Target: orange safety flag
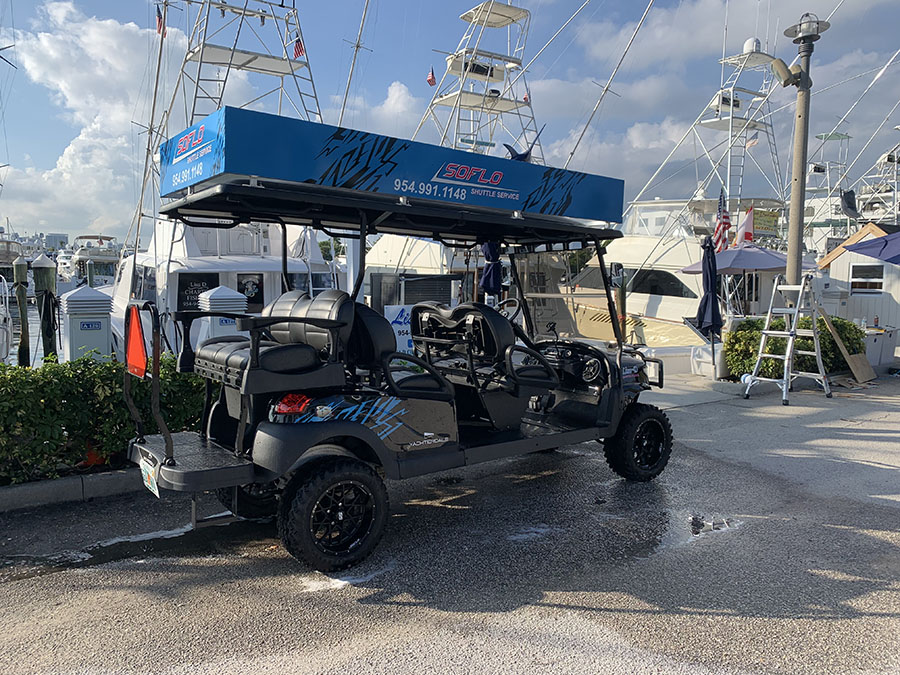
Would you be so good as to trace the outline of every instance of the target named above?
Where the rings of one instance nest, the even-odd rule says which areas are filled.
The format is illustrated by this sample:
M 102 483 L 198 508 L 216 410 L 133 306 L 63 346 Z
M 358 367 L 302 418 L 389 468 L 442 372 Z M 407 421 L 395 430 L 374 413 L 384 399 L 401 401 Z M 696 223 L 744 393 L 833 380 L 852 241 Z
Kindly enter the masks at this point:
M 135 304 L 128 309 L 127 327 L 126 360 L 128 372 L 137 377 L 143 378 L 147 371 L 148 357 L 143 334 L 143 328 L 139 310 Z

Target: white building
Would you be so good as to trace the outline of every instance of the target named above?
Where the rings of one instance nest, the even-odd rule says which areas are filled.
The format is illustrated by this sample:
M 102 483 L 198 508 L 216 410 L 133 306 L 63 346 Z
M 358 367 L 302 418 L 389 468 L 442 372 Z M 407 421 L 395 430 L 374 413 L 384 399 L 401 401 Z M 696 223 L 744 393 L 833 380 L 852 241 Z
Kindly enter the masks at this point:
M 900 266 L 846 250 L 845 246 L 883 236 L 889 233 L 885 227 L 869 223 L 848 238 L 820 261 L 819 266 L 825 274 L 823 295 L 826 302 L 826 308 L 839 317 L 860 322 L 864 319 L 868 327 L 874 327 L 876 316 L 880 327 L 900 327 Z

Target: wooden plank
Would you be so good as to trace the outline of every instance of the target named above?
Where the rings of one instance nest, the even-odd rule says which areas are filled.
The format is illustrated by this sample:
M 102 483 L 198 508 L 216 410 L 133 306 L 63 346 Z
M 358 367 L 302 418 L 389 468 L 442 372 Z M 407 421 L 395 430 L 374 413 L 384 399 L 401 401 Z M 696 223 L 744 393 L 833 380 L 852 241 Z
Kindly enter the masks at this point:
M 830 316 L 824 309 L 820 303 L 816 301 L 818 310 L 834 340 L 851 370 L 855 379 L 861 383 L 876 379 L 877 376 L 867 359 L 865 354 L 858 354 L 850 355 L 831 320 Z

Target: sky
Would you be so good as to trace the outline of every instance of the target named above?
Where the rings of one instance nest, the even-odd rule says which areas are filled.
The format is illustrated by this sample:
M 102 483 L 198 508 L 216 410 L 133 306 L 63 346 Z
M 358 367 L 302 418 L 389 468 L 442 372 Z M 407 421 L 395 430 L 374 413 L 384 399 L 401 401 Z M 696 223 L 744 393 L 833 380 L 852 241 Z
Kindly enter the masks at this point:
M 0 221 L 20 233 L 48 232 L 126 234 L 137 203 L 143 159 L 156 53 L 155 4 L 150 0 L 0 0 L 0 46 L 15 44 L 2 52 L 17 68 L 0 62 L 1 163 Z M 636 195 L 710 100 L 719 85 L 726 0 L 657 0 L 603 103 L 569 168 L 626 179 L 626 199 Z M 899 47 L 900 1 L 887 0 L 729 0 L 726 52 L 739 53 L 746 38 L 756 35 L 771 52 L 790 63 L 797 49 L 781 32 L 808 10 L 832 19 L 832 26 L 814 46 L 811 127 L 813 133 L 830 131 Z M 458 18 L 476 0 L 371 0 L 344 125 L 401 137 L 411 137 L 433 92 L 424 79 L 432 66 L 439 78 L 444 66 L 442 51 L 454 51 L 466 25 Z M 541 138 L 547 164 L 562 166 L 645 7 L 645 0 L 593 0 L 529 68 L 528 86 L 538 126 L 547 125 Z M 306 46 L 325 122 L 336 123 L 364 2 L 360 0 L 297 1 Z M 900 66 L 891 66 L 882 75 L 838 130 L 851 135 L 849 158 L 861 155 L 849 173 L 851 181 L 870 168 L 879 155 L 900 141 L 900 112 L 895 111 L 869 140 L 899 99 Z M 532 14 L 525 59 L 529 61 L 581 4 L 583 0 L 520 0 Z M 674 175 L 647 190 L 645 197 L 684 197 L 695 188 L 694 145 L 689 142 L 675 154 Z M 174 80 L 187 44 L 188 14 L 177 0 L 170 16 L 163 57 L 164 86 Z M 784 109 L 772 116 L 782 167 L 788 164 L 795 89 L 776 90 L 769 101 Z M 229 83 L 234 98 L 252 98 L 254 82 L 237 78 Z M 761 177 L 747 177 L 750 187 L 765 188 Z M 428 127 L 420 140 L 436 140 Z M 696 167 L 702 178 L 709 165 Z

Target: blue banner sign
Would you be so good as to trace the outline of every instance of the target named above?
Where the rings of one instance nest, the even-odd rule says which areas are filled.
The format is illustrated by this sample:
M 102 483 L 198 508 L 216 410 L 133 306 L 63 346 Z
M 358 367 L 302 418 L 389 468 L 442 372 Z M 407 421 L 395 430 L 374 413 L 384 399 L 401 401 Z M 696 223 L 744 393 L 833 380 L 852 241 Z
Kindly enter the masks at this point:
M 254 111 L 224 107 L 163 144 L 161 151 L 161 195 L 173 198 L 191 186 L 253 178 L 318 185 L 514 211 L 621 223 L 625 185 L 622 180 L 521 162 Z

